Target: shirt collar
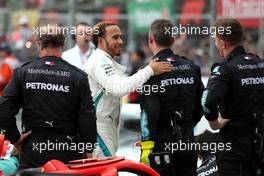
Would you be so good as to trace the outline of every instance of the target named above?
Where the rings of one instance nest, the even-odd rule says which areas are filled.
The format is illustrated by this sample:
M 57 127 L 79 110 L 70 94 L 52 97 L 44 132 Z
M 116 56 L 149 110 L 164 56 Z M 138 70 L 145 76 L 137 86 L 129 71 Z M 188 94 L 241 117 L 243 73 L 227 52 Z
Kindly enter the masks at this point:
M 163 49 L 158 52 L 153 58 L 153 59 L 156 58 L 161 58 L 165 57 L 169 55 L 173 55 L 173 51 L 169 48 L 165 48 L 167 49 Z
M 53 55 L 47 55 L 45 56 L 39 57 L 39 58 L 48 60 L 52 60 L 56 59 L 61 60 L 61 57 Z
M 83 54 L 84 53 L 81 53 L 80 49 L 77 44 L 75 44 L 74 49 L 78 51 L 80 54 L 85 56 L 88 57 L 90 56 L 95 48 L 95 47 L 90 41 L 89 43 L 89 48 L 87 52 Z
M 245 54 L 246 53 L 244 47 L 240 45 L 238 46 L 229 53 L 226 58 L 227 58 L 227 61 L 230 61 L 233 57 L 234 59 L 234 56 L 242 54 Z
M 101 53 L 108 57 L 108 58 L 113 59 L 110 54 L 109 54 L 103 50 L 98 48 L 96 50 Z
M 118 70 L 119 70 L 124 73 L 126 72 L 126 67 L 125 67 L 122 65 L 116 62 L 108 53 L 101 49 L 97 48 L 96 51 L 101 53 L 105 55 L 106 57 L 110 58 L 112 62 Z
M 86 55 L 85 53 L 86 57 L 90 57 L 93 52 L 94 52 L 95 48 L 94 44 L 91 42 L 89 42 L 89 49 L 86 53 Z

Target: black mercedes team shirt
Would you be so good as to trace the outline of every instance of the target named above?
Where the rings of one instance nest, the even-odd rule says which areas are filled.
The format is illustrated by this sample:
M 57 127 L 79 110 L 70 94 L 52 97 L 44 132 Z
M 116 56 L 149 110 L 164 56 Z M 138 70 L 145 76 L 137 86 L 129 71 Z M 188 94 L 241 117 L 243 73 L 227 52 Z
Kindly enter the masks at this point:
M 35 133 L 40 133 L 44 131 L 47 133 L 70 134 L 75 134 L 79 133 L 81 138 L 81 142 L 94 144 L 96 140 L 96 122 L 95 111 L 89 87 L 87 76 L 84 72 L 71 65 L 60 58 L 52 57 L 47 56 L 25 64 L 14 71 L 13 76 L 4 91 L 3 97 L 0 100 L 0 130 L 6 130 L 6 138 L 14 143 L 18 140 L 20 136 L 16 126 L 15 116 L 18 112 L 20 108 L 23 108 L 22 117 L 23 126 Z
M 258 116 L 264 113 L 264 60 L 254 55 L 246 53 L 242 46 L 237 46 L 227 57 L 223 62 L 214 64 L 211 70 L 211 75 L 208 82 L 207 87 L 203 95 L 202 101 L 205 117 L 210 121 L 215 121 L 218 117 L 218 112 L 220 112 L 223 118 L 231 119 L 220 131 L 220 137 L 223 142 L 231 142 L 232 146 L 232 151 L 247 161 L 251 161 L 251 164 L 254 164 L 256 158 L 251 154 L 254 153 L 253 144 L 254 131 L 256 126 L 254 120 L 255 116 Z
M 218 112 L 219 110 L 224 118 L 242 118 L 251 116 L 255 113 L 259 114 L 264 112 L 264 68 L 264 60 L 259 58 L 254 55 L 246 53 L 243 47 L 239 46 L 232 51 L 223 62 L 214 64 L 211 69 L 211 75 L 208 82 L 206 90 L 203 97 L 203 105 L 206 118 L 210 121 L 216 120 L 218 116 Z
M 173 117 L 177 116 L 176 123 L 183 126 L 182 130 L 183 138 L 192 138 L 193 134 L 192 128 L 200 121 L 203 114 L 202 111 L 201 98 L 204 87 L 201 78 L 200 68 L 191 61 L 177 55 L 175 55 L 171 49 L 165 49 L 158 52 L 153 58 L 157 58 L 161 61 L 165 61 L 170 62 L 173 66 L 172 71 L 161 75 L 151 77 L 142 88 L 141 99 L 142 119 L 141 124 L 142 128 L 142 139 L 145 140 L 152 139 L 150 140 L 166 139 L 173 134 L 173 130 L 171 124 Z M 147 122 L 143 118 L 147 116 Z

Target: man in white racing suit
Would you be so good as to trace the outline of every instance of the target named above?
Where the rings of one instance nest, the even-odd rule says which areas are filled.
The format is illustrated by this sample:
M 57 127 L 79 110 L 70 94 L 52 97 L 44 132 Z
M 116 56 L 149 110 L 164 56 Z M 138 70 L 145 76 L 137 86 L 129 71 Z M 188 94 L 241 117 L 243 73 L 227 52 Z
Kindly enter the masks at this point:
M 122 50 L 123 42 L 121 38 L 122 34 L 120 29 L 116 24 L 107 22 L 102 22 L 95 25 L 92 36 L 94 44 L 97 48 L 96 50 L 85 64 L 84 66 L 84 70 L 88 75 L 90 87 L 96 110 L 97 122 L 97 129 L 98 133 L 97 138 L 100 148 L 95 149 L 93 153 L 93 157 L 100 157 L 115 156 L 118 147 L 119 119 L 120 109 L 121 105 L 120 98 L 128 93 L 133 91 L 145 83 L 151 76 L 161 74 L 165 72 L 171 71 L 172 67 L 169 62 L 158 62 L 154 59 L 150 64 L 133 75 L 129 77 L 125 77 L 125 68 L 119 64 L 114 60 L 114 56 L 120 56 Z

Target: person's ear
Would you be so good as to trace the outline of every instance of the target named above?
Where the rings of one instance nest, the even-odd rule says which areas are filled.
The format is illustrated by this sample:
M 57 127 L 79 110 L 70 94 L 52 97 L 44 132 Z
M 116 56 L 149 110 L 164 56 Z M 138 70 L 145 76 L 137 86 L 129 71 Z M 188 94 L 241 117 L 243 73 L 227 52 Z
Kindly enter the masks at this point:
M 171 39 L 171 45 L 173 45 L 175 41 L 175 38 L 173 36 Z
M 37 38 L 35 41 L 36 46 L 39 47 L 39 40 Z
M 220 39 L 220 45 L 221 49 L 225 49 L 226 47 L 226 42 L 224 40 Z
M 62 53 L 63 51 L 64 46 L 61 46 L 60 49 Z
M 98 37 L 98 46 L 101 45 L 99 46 L 104 46 L 104 38 L 102 37 Z
M 40 57 L 42 57 L 42 47 L 39 41 L 36 41 L 37 48 L 39 56 Z
M 152 44 L 153 44 L 154 40 L 154 38 L 152 34 L 151 33 L 150 31 L 149 34 L 149 43 Z
M 36 45 L 38 49 L 38 51 L 41 51 L 41 45 L 39 40 L 36 40 Z

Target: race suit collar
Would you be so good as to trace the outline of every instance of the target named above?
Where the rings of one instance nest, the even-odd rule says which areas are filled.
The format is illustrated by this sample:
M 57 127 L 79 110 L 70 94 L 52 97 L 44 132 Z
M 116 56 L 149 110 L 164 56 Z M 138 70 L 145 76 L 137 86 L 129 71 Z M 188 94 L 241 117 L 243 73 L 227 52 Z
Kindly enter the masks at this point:
M 160 50 L 153 58 L 153 59 L 156 58 L 161 58 L 165 57 L 169 55 L 173 55 L 173 51 L 169 48 L 165 48 L 167 49 Z
M 123 73 L 127 72 L 126 71 L 126 67 L 123 66 L 116 62 L 108 53 L 101 49 L 97 48 L 96 51 L 97 52 L 99 52 L 104 55 L 110 59 L 111 59 L 112 62 L 118 70 L 119 70 Z
M 242 54 L 245 54 L 246 53 L 244 47 L 240 45 L 238 46 L 233 50 L 230 52 L 226 58 L 227 58 L 227 61 L 229 61 L 234 58 L 234 56 Z
M 42 59 L 52 58 L 61 59 L 61 55 L 48 55 L 40 57 Z
M 103 50 L 98 48 L 96 50 L 107 56 L 108 58 L 113 59 L 110 54 L 109 54 Z

